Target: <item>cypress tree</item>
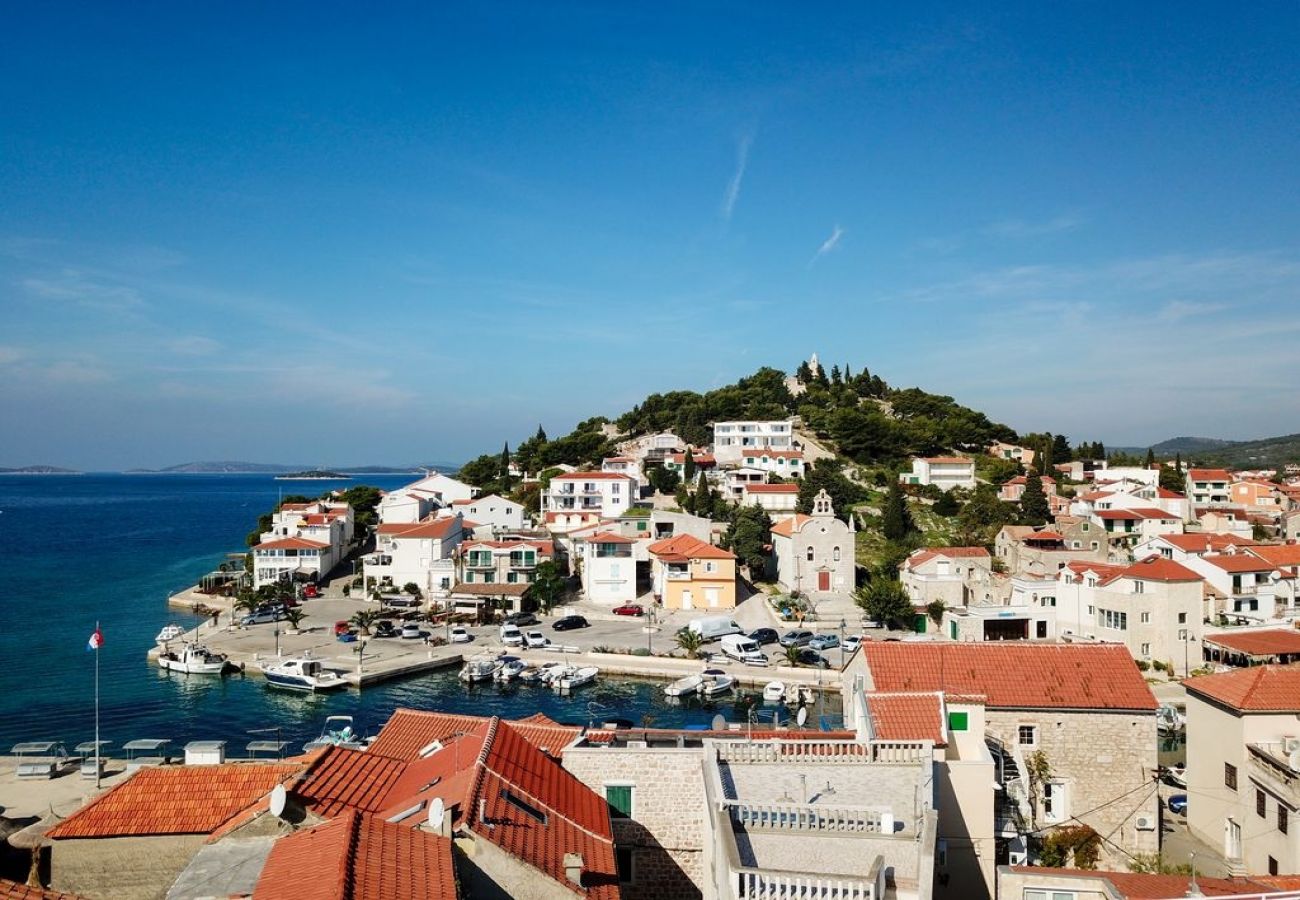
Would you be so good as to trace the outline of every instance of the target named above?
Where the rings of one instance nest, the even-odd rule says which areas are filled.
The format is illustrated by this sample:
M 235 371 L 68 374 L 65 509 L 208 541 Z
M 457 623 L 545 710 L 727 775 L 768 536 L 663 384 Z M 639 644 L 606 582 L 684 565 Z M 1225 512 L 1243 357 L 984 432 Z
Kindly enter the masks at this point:
M 1156 462 L 1154 453 L 1152 448 L 1148 448 L 1145 463 L 1146 468 L 1149 469 L 1153 468 Z
M 501 472 L 500 477 L 503 493 L 509 490 L 510 482 L 510 455 L 508 441 L 504 445 L 501 458 Z
M 692 450 L 688 447 L 685 452 L 684 458 L 683 471 L 685 480 L 690 481 L 695 477 L 696 467 L 693 457 Z
M 887 540 L 894 541 L 901 541 L 917 530 L 899 482 L 895 481 L 890 486 L 882 511 L 882 531 Z
M 1031 467 L 1026 476 L 1026 485 L 1020 501 L 1021 509 L 1021 524 L 1030 525 L 1044 525 L 1050 517 L 1050 506 L 1043 488 L 1040 474 L 1036 469 Z

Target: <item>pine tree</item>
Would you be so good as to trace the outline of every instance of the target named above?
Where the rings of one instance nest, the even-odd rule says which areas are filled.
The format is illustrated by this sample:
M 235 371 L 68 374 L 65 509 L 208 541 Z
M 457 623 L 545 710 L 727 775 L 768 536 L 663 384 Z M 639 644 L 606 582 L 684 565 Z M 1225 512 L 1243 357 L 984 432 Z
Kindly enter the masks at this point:
M 899 482 L 895 481 L 890 486 L 882 511 L 882 531 L 886 539 L 893 541 L 902 541 L 917 530 Z
M 837 386 L 841 385 L 841 373 L 838 365 L 833 365 L 831 369 L 830 380 L 832 385 Z
M 539 445 L 543 445 L 548 442 L 547 436 L 541 424 L 539 423 L 534 439 Z
M 707 517 L 711 517 L 713 503 L 710 489 L 705 474 L 702 470 L 698 476 L 695 492 L 695 514 Z
M 1020 501 L 1021 509 L 1021 524 L 1038 526 L 1046 523 L 1050 516 L 1050 506 L 1042 486 L 1041 477 L 1036 469 L 1031 467 L 1026 476 L 1026 485 Z
M 814 377 L 807 360 L 801 362 L 796 372 L 796 378 L 799 383 L 806 385 L 813 381 Z
M 501 457 L 501 468 L 500 477 L 503 494 L 509 491 L 511 478 L 509 469 L 511 460 L 508 442 L 505 442 Z
M 846 385 L 851 385 L 853 377 L 851 371 L 850 365 L 845 365 L 843 371 L 843 380 Z
M 1181 453 L 1177 451 L 1175 462 L 1175 471 L 1181 476 L 1183 473 L 1183 467 L 1181 457 Z
M 683 467 L 685 480 L 690 481 L 695 477 L 696 471 L 696 465 L 693 458 L 692 450 L 688 447 L 685 452 Z
M 1145 463 L 1145 467 L 1149 470 L 1153 468 L 1156 462 L 1154 453 L 1152 448 L 1148 448 Z
M 1055 462 L 1055 440 L 1049 432 L 1044 438 L 1041 446 L 1034 461 L 1035 465 L 1042 471 L 1050 471 Z
M 1053 450 L 1054 463 L 1062 463 L 1069 462 L 1071 458 L 1071 450 L 1069 442 L 1066 436 L 1062 434 L 1058 434 L 1054 437 Z

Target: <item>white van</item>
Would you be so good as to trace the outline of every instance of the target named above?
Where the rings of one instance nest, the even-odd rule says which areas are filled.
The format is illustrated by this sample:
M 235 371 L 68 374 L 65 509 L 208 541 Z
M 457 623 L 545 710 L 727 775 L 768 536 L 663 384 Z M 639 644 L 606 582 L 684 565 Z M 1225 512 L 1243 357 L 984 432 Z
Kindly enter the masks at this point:
M 713 641 L 725 636 L 744 633 L 743 629 L 729 616 L 710 616 L 692 620 L 687 626 L 689 630 L 696 633 L 705 642 Z
M 500 627 L 499 637 L 503 645 L 508 646 L 522 646 L 524 643 L 524 636 L 520 629 L 514 624 L 507 623 Z
M 727 656 L 738 661 L 755 665 L 767 665 L 768 660 L 760 645 L 754 640 L 743 634 L 730 634 L 721 638 L 720 643 L 723 653 Z

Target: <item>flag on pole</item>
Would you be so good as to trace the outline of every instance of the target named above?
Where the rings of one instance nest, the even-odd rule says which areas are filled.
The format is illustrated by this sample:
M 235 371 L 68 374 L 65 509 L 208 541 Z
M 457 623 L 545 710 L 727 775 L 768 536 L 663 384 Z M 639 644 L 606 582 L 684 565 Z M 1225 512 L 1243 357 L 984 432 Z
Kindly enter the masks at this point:
M 87 646 L 87 651 L 92 651 L 100 649 L 103 644 L 103 637 L 99 628 L 97 627 L 90 637 Z

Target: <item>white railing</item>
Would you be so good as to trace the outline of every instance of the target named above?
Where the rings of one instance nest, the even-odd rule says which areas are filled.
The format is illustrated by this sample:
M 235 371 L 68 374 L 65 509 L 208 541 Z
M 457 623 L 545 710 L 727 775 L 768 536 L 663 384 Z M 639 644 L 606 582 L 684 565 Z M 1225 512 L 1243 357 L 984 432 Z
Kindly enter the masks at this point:
M 881 858 L 877 857 L 868 878 L 858 879 L 837 877 L 814 873 L 755 869 L 747 867 L 735 868 L 732 873 L 733 900 L 881 900 L 884 895 L 884 868 Z
M 735 800 L 722 800 L 718 806 L 729 814 L 733 822 L 745 828 L 760 828 L 807 832 L 823 832 L 893 834 L 895 817 L 888 810 L 872 809 L 862 807 L 768 802 L 760 803 Z
M 740 764 L 806 762 L 913 763 L 929 759 L 933 752 L 930 743 L 919 741 L 881 741 L 861 742 L 850 740 L 805 740 L 748 742 L 742 741 L 718 741 L 718 757 L 720 761 Z

